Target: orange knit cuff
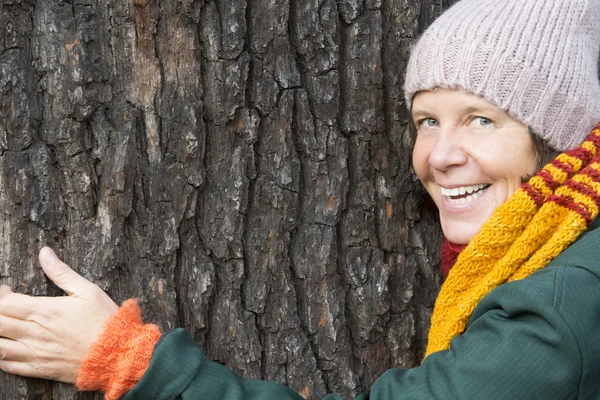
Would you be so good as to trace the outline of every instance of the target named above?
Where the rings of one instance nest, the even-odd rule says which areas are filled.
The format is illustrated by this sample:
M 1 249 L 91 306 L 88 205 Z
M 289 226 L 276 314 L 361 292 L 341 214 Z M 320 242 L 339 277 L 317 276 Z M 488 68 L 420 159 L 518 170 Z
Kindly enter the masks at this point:
M 142 377 L 148 366 L 155 346 L 162 334 L 158 326 L 151 324 L 144 325 L 141 315 L 141 311 L 135 299 L 131 299 L 124 302 L 120 309 L 109 320 L 98 341 L 92 344 L 79 370 L 76 385 L 79 390 L 99 390 L 105 393 L 105 400 L 116 400 L 133 388 Z

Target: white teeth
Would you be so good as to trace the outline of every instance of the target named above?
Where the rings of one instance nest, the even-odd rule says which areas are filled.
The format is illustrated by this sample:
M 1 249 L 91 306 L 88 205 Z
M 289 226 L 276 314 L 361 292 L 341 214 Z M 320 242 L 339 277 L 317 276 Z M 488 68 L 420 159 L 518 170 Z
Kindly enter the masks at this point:
M 445 187 L 440 187 L 441 191 L 442 196 L 455 196 L 462 195 L 466 193 L 472 193 L 480 190 L 484 188 L 489 185 L 483 184 L 479 184 L 481 185 L 466 186 L 462 187 L 458 187 L 450 189 L 444 188 Z
M 447 199 L 451 204 L 460 205 L 470 203 L 474 201 L 481 196 L 481 192 L 476 192 L 463 198 L 455 199 L 450 198 L 452 197 L 447 197 Z
M 449 189 L 444 188 L 440 186 L 442 196 L 448 197 L 446 198 L 452 204 L 458 205 L 470 203 L 474 201 L 482 195 L 481 189 L 485 188 L 489 185 L 483 184 L 479 184 L 481 185 L 466 186 Z M 465 197 L 457 199 L 453 199 L 452 196 L 464 195 L 464 194 L 468 193 L 469 195 Z

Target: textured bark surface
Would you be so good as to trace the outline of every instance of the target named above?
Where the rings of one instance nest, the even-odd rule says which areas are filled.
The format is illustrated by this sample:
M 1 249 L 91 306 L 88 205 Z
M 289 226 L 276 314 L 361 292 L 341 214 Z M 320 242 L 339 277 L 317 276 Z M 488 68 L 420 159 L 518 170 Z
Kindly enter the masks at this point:
M 328 391 L 354 397 L 389 367 L 414 367 L 422 355 L 432 305 L 439 286 L 438 265 L 439 230 L 434 210 L 410 168 L 411 139 L 407 126 L 407 113 L 401 89 L 410 45 L 449 2 L 441 0 L 1 0 L 0 13 L 0 281 L 30 295 L 59 294 L 37 266 L 37 252 L 44 243 L 54 247 L 67 263 L 119 301 L 138 296 L 147 318 L 167 330 L 181 325 L 190 331 L 207 355 L 250 378 L 274 380 L 290 386 L 309 399 L 321 399 Z M 70 386 L 0 374 L 0 399 L 101 399 L 99 394 L 79 394 Z

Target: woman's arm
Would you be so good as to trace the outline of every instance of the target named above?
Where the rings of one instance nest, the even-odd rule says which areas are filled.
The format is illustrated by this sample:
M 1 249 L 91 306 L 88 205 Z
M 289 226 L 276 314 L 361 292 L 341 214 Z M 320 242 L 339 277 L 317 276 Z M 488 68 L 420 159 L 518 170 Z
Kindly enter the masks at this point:
M 421 366 L 410 370 L 392 369 L 383 374 L 369 391 L 356 399 L 365 400 L 416 399 L 423 400 L 483 399 L 492 400 L 541 398 L 561 400 L 577 398 L 583 363 L 577 339 L 559 311 L 562 305 L 557 303 L 558 298 L 572 306 L 590 300 L 571 289 L 569 293 L 555 293 L 553 288 L 562 287 L 556 282 L 566 280 L 571 287 L 577 288 L 577 282 L 588 281 L 592 287 L 597 281 L 591 281 L 588 272 L 570 269 L 568 278 L 564 277 L 563 271 L 554 269 L 527 282 L 515 282 L 503 286 L 484 299 L 467 331 L 453 341 L 451 350 L 431 354 Z M 177 330 L 164 336 L 156 347 L 147 371 L 138 384 L 125 396 L 123 400 L 156 399 L 198 400 L 203 399 L 234 400 L 302 400 L 299 395 L 287 387 L 271 382 L 244 379 L 226 367 L 205 358 L 190 335 L 185 330 Z M 328 395 L 325 400 L 342 400 L 338 395 Z M 579 307 L 580 312 L 587 315 L 591 308 Z
M 577 309 L 581 318 L 590 313 L 584 307 L 595 307 L 596 299 L 581 296 L 582 291 L 577 284 L 597 285 L 597 279 L 592 282 L 587 272 L 578 273 L 574 268 L 562 268 L 542 273 L 523 281 L 503 285 L 484 298 L 476 310 L 467 331 L 453 341 L 451 349 L 430 355 L 421 366 L 410 370 L 390 369 L 378 379 L 369 392 L 359 396 L 359 400 L 420 399 L 474 399 L 539 398 L 570 399 L 576 395 L 582 371 L 582 354 L 573 331 L 560 314 L 557 299 Z M 70 295 L 66 297 L 33 297 L 12 293 L 6 286 L 0 290 L 0 337 L 1 368 L 10 373 L 74 383 L 82 361 L 112 315 L 118 320 L 117 306 L 99 288 L 78 275 L 58 259 L 50 249 L 41 249 L 40 261 L 47 275 Z M 207 398 L 219 400 L 301 400 L 300 396 L 291 389 L 273 382 L 245 380 L 224 366 L 206 359 L 188 333 L 182 329 L 163 336 L 153 350 L 148 368 L 136 385 L 125 395 L 124 399 L 168 399 L 197 400 Z M 568 281 L 569 295 L 552 291 L 559 281 Z M 142 326 L 140 315 L 134 313 L 135 326 Z M 340 400 L 340 396 L 328 395 L 326 400 Z M 563 270 L 569 271 L 568 279 L 562 278 Z M 126 318 L 117 325 L 128 326 Z

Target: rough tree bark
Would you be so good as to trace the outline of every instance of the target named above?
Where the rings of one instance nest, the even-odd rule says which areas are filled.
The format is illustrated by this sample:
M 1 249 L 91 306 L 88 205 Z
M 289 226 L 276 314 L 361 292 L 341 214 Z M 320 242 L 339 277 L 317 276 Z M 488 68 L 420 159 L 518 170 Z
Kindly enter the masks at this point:
M 307 398 L 318 399 L 333 391 L 351 397 L 368 388 L 374 379 L 391 366 L 414 367 L 421 357 L 432 305 L 440 283 L 437 269 L 440 234 L 434 210 L 410 169 L 411 142 L 401 87 L 410 45 L 437 14 L 450 4 L 443 0 L 1 0 L 0 13 L 0 282 L 32 295 L 59 294 L 37 266 L 37 252 L 44 243 L 52 246 L 67 263 L 119 301 L 137 296 L 148 318 L 167 330 L 180 326 L 189 330 L 210 358 L 224 363 L 248 378 L 275 380 L 290 386 Z M 101 399 L 98 394 L 79 394 L 70 386 L 0 374 L 0 399 Z

